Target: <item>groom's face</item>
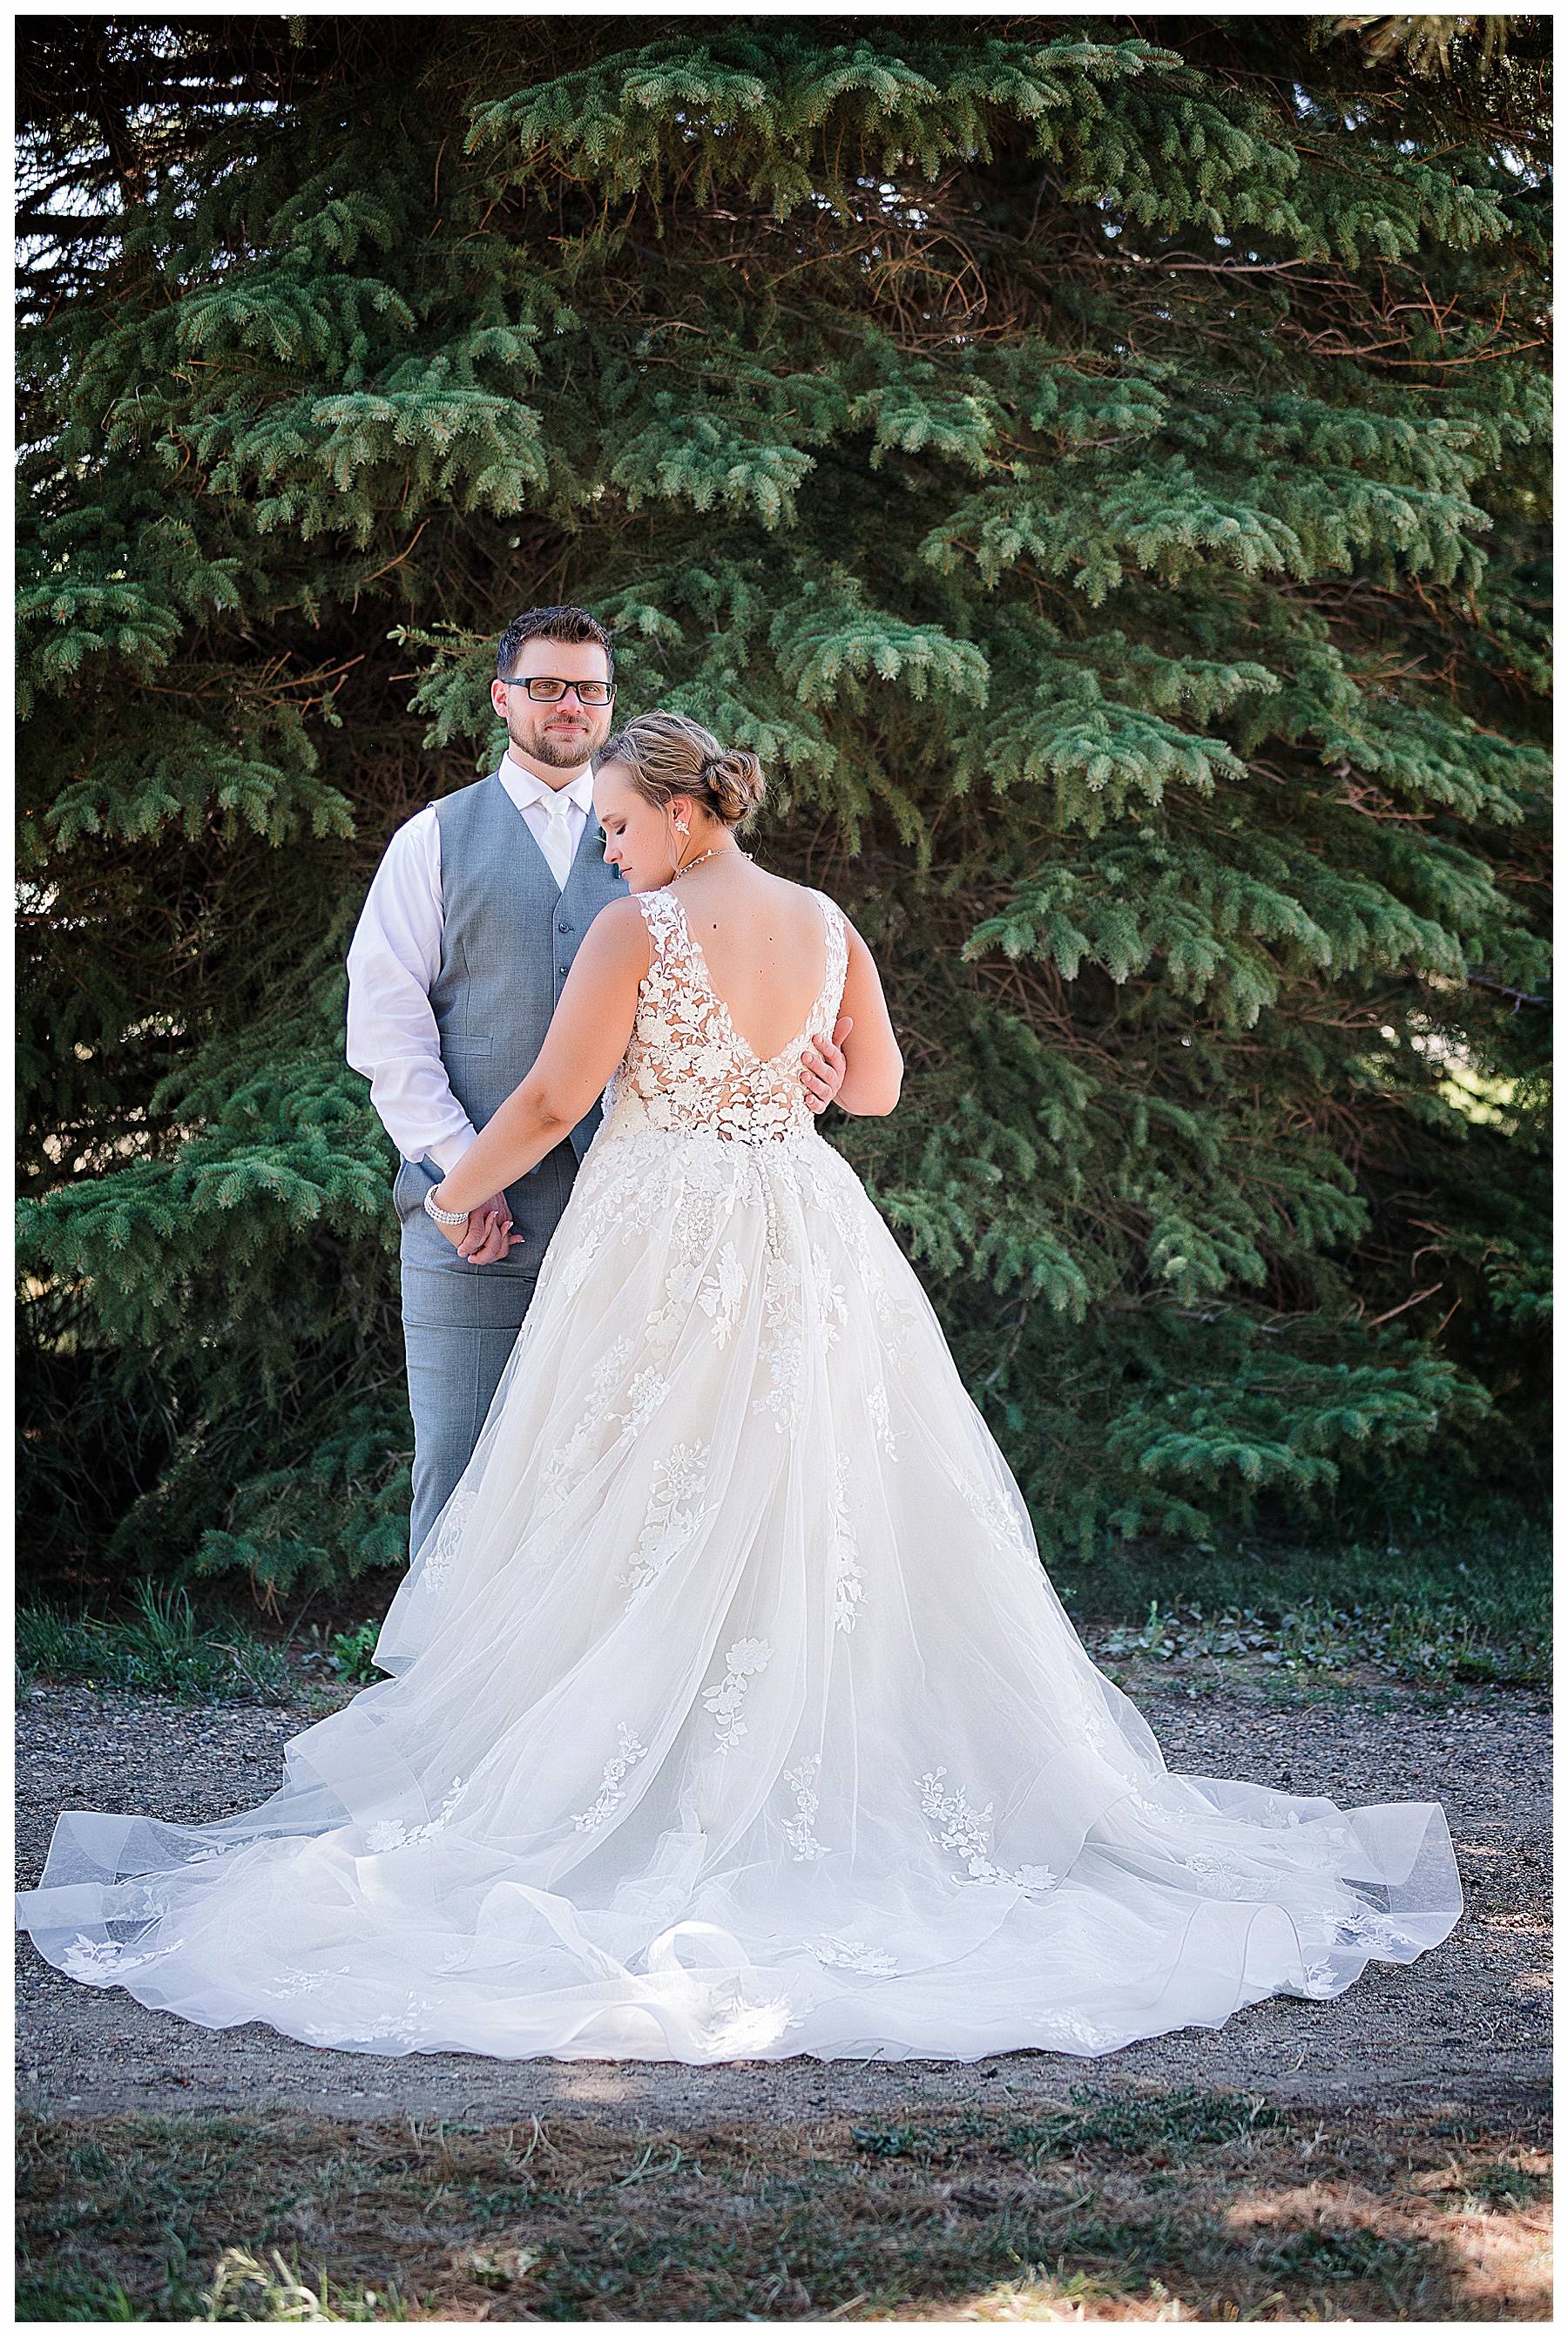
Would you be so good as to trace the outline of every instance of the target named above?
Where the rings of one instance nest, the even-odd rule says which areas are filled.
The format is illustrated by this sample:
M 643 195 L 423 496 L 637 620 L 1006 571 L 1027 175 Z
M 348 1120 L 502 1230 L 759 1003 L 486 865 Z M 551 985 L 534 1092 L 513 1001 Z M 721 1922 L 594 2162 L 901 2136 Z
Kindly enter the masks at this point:
M 573 689 L 553 703 L 533 699 L 522 685 L 529 677 L 550 677 L 567 683 L 608 681 L 609 661 L 605 650 L 596 643 L 572 644 L 537 636 L 524 642 L 513 664 L 510 687 L 499 680 L 493 687 L 493 703 L 505 723 L 511 748 L 519 759 L 545 772 L 578 772 L 587 765 L 610 735 L 614 706 L 583 707 Z

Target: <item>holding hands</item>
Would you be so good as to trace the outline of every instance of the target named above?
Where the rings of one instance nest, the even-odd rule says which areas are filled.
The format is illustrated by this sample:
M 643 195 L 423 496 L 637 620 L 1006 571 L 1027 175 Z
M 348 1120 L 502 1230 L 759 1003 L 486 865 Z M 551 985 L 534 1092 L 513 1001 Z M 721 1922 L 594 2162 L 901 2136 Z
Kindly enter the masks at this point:
M 441 1228 L 454 1242 L 460 1257 L 481 1265 L 499 1262 L 507 1257 L 512 1247 L 523 1244 L 524 1237 L 513 1231 L 513 1217 L 504 1194 L 495 1195 L 469 1213 L 465 1226 Z
M 513 1231 L 513 1218 L 504 1194 L 496 1194 L 452 1223 L 443 1222 L 433 1191 L 426 1196 L 426 1210 L 463 1259 L 483 1266 L 503 1261 L 525 1237 Z M 853 1028 L 852 1017 L 841 1016 L 829 1037 L 809 1041 L 801 1057 L 800 1079 L 810 1110 L 818 1115 L 834 1100 L 843 1084 L 848 1068 L 842 1046 Z
M 524 1242 L 524 1237 L 513 1231 L 513 1218 L 504 1193 L 493 1196 L 463 1216 L 444 1212 L 435 1198 L 436 1188 L 431 1188 L 425 1196 L 424 1208 L 444 1235 L 466 1261 L 484 1265 L 500 1262 L 509 1255 L 510 1248 Z

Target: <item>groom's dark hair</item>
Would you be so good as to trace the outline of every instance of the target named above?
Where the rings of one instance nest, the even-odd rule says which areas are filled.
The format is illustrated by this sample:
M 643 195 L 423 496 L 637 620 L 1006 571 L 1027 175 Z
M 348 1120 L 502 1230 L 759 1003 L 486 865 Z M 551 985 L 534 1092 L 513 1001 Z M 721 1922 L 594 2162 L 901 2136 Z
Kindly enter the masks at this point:
M 531 609 L 514 620 L 501 635 L 496 651 L 498 679 L 506 680 L 524 641 L 541 637 L 570 645 L 595 643 L 607 652 L 609 680 L 613 680 L 614 658 L 612 633 L 587 611 L 571 604 Z

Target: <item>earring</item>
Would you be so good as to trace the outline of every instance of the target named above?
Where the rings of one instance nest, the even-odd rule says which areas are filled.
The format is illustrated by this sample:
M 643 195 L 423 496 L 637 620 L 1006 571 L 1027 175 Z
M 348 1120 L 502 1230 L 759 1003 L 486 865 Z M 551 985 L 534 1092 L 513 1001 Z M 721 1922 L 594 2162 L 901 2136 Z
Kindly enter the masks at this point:
M 689 836 L 690 833 L 689 824 L 677 820 L 674 824 L 678 833 L 683 836 Z

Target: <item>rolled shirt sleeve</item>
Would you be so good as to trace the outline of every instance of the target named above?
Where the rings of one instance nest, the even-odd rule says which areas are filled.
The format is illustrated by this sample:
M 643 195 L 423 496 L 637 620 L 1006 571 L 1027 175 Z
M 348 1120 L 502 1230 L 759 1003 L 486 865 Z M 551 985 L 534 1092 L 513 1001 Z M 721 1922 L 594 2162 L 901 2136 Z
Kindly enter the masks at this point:
M 350 1065 L 370 1080 L 372 1104 L 401 1156 L 414 1161 L 428 1156 L 446 1175 L 475 1140 L 475 1129 L 450 1089 L 429 994 L 439 969 L 444 923 L 438 820 L 431 806 L 394 833 L 375 875 L 348 953 L 348 992 L 347 1054 Z

